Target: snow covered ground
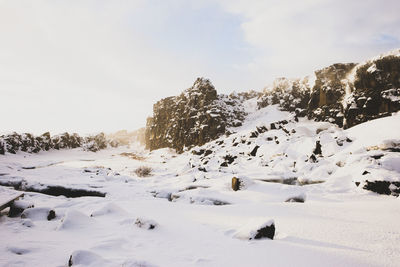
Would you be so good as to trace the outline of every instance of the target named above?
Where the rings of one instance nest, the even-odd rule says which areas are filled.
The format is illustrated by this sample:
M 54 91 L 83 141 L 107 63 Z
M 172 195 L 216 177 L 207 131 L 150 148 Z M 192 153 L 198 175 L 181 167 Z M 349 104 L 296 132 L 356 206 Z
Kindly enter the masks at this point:
M 255 104 L 249 101 L 246 108 L 251 113 L 242 127 L 234 129 L 234 133 L 187 152 L 178 154 L 168 148 L 149 152 L 138 146 L 109 149 L 97 152 L 85 152 L 80 149 L 0 156 L 0 182 L 19 183 L 21 189 L 39 190 L 51 185 L 106 193 L 106 197 L 85 196 L 73 198 L 28 192 L 20 202 L 32 203 L 35 207 L 25 210 L 22 216 L 11 218 L 4 214 L 0 218 L 0 266 L 131 266 L 398 266 L 400 259 L 400 198 L 392 196 L 381 195 L 362 189 L 363 182 L 377 180 L 400 181 L 400 153 L 386 149 L 400 146 L 400 114 L 361 124 L 346 131 L 328 123 L 303 120 L 296 122 L 293 114 L 283 112 L 272 106 L 256 111 Z M 249 240 L 253 232 L 271 220 L 275 221 L 276 233 L 274 239 Z M 134 171 L 141 166 L 152 167 L 151 177 L 138 177 Z M 232 177 L 238 177 L 242 182 L 241 190 L 233 191 L 231 187 Z M 317 140 L 321 145 L 321 155 L 312 156 Z M 293 197 L 303 199 L 304 203 L 285 201 Z M 56 217 L 49 221 L 47 217 L 50 210 L 54 210 Z M 0 185 L 0 194 L 6 194 L 9 188 Z M 264 130 L 252 137 L 252 132 L 264 126 Z M 233 161 L 224 165 L 228 154 Z M 293 181 L 294 185 L 278 182 Z

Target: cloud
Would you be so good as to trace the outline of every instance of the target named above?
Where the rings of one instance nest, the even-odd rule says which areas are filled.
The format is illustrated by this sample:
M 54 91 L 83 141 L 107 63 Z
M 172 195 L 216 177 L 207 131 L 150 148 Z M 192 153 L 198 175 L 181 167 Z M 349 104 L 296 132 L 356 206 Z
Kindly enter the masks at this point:
M 177 94 L 189 87 L 198 76 L 207 76 L 221 68 L 217 58 L 213 63 L 212 58 L 218 53 L 228 59 L 230 58 L 221 46 L 224 40 L 231 41 L 231 35 L 222 35 L 233 15 L 219 16 L 219 11 L 211 8 L 207 9 L 208 14 L 213 16 L 210 21 L 205 12 L 206 6 L 193 1 L 182 6 L 185 1 L 135 1 L 0 1 L 0 85 L 3 101 L 0 112 L 12 114 L 8 119 L 3 121 L 3 130 L 40 131 L 51 129 L 56 132 L 67 130 L 87 131 L 114 130 L 125 128 L 131 129 L 144 126 L 146 117 L 151 114 L 153 103 L 164 97 Z
M 262 69 L 273 74 L 272 76 L 286 75 L 290 76 L 305 75 L 313 70 L 335 62 L 346 61 L 359 61 L 394 48 L 400 46 L 400 19 L 398 12 L 400 5 L 398 1 L 389 0 L 385 1 L 369 0 L 364 1 L 322 0 L 291 1 L 287 0 L 273 1 L 252 1 L 236 0 L 230 1 L 220 0 L 220 5 L 229 12 L 242 16 L 245 20 L 241 26 L 247 42 L 259 50 L 260 54 L 253 64 L 254 68 Z
M 397 14 L 400 3 L 391 0 L 383 1 L 305 0 L 301 1 L 275 0 L 264 1 L 232 0 L 120 0 L 116 1 L 96 0 L 52 0 L 0 0 L 0 87 L 1 97 L 0 114 L 7 114 L 2 121 L 2 130 L 34 131 L 39 132 L 44 130 L 91 132 L 103 130 L 112 131 L 124 128 L 132 129 L 144 126 L 146 117 L 152 113 L 152 104 L 164 97 L 178 94 L 192 84 L 196 77 L 203 76 L 210 78 L 219 92 L 229 93 L 234 90 L 260 89 L 280 76 L 301 76 L 309 74 L 316 69 L 336 62 L 359 61 L 400 46 L 400 18 Z

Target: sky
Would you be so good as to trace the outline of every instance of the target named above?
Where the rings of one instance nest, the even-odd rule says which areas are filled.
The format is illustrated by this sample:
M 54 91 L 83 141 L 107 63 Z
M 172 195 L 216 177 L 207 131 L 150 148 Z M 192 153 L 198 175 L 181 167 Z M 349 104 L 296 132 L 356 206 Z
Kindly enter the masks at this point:
M 162 98 L 178 94 L 191 86 L 197 77 L 205 77 L 210 79 L 219 93 L 230 93 L 234 91 L 261 90 L 279 77 L 300 77 L 311 74 L 317 69 L 339 62 L 361 62 L 380 54 L 400 47 L 400 2 L 391 0 L 232 0 L 41 0 L 0 0 L 0 109 L 1 123 L 0 132 L 30 132 L 38 134 L 48 131 L 59 133 L 66 131 L 87 134 L 101 131 L 112 132 L 123 129 L 132 130 L 145 126 L 146 118 L 152 115 L 152 105 Z

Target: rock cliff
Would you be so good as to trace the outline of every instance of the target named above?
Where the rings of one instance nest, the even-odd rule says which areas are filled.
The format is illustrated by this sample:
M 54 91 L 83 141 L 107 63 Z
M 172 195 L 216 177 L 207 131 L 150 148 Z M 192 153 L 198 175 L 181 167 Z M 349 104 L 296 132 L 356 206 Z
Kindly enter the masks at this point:
M 210 81 L 204 78 L 198 78 L 190 88 L 186 90 L 178 96 L 170 97 L 161 100 L 156 103 L 153 108 L 153 117 L 148 118 L 145 136 L 146 140 L 146 147 L 151 150 L 166 147 L 173 148 L 180 152 L 187 148 L 198 145 L 204 144 L 228 132 L 229 127 L 240 126 L 245 116 L 242 100 L 245 95 L 218 95 L 216 90 Z
M 395 51 L 387 55 L 378 57 L 360 64 L 350 63 L 345 64 L 339 63 L 316 71 L 314 84 L 310 77 L 299 79 L 294 79 L 280 78 L 275 81 L 271 88 L 267 88 L 259 99 L 258 104 L 259 108 L 274 104 L 279 104 L 283 110 L 294 111 L 300 116 L 307 116 L 318 121 L 328 121 L 336 124 L 341 127 L 348 128 L 366 121 L 377 118 L 390 115 L 390 113 L 400 110 L 400 51 Z

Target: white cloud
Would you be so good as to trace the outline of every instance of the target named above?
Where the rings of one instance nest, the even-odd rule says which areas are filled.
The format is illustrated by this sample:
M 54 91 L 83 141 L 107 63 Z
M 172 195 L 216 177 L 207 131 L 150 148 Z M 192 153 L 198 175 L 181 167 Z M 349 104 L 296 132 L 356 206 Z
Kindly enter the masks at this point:
M 233 90 L 260 89 L 279 76 L 297 76 L 310 74 L 313 70 L 336 62 L 359 61 L 394 48 L 400 45 L 400 31 L 399 2 L 390 0 L 382 1 L 373 0 L 357 1 L 305 0 L 301 1 L 277 0 L 208 0 L 204 1 L 186 0 L 120 0 L 116 1 L 98 0 L 54 0 L 0 0 L 0 89 L 1 97 L 0 114 L 8 114 L 2 117 L 2 129 L 39 132 L 43 130 L 92 132 L 102 130 L 111 131 L 123 128 L 133 129 L 144 125 L 146 116 L 151 114 L 153 103 L 163 97 L 175 95 L 192 84 L 197 76 L 209 77 L 220 92 L 228 92 Z
M 254 64 L 259 70 L 263 70 L 271 76 L 287 75 L 291 76 L 304 75 L 317 68 L 323 67 L 334 62 L 347 61 L 359 61 L 371 56 L 394 48 L 399 45 L 400 31 L 400 18 L 397 13 L 400 8 L 400 2 L 388 0 L 387 1 L 371 0 L 362 1 L 326 0 L 291 1 L 287 0 L 272 1 L 220 0 L 221 5 L 228 11 L 246 18 L 242 26 L 247 41 L 260 51 L 259 57 L 255 60 Z M 392 42 L 382 42 L 382 36 L 386 36 Z

